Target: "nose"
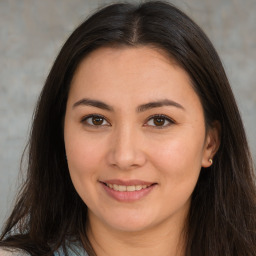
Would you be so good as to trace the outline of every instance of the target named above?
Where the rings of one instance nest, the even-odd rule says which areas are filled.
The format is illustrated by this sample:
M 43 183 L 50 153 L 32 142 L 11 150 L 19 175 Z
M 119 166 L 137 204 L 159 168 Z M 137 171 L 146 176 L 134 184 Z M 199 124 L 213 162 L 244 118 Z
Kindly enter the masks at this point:
M 116 167 L 121 170 L 128 170 L 140 167 L 144 165 L 146 161 L 146 157 L 145 153 L 143 149 L 143 135 L 133 127 L 129 127 L 121 127 L 115 131 L 112 135 L 108 154 L 107 158 L 109 165 Z

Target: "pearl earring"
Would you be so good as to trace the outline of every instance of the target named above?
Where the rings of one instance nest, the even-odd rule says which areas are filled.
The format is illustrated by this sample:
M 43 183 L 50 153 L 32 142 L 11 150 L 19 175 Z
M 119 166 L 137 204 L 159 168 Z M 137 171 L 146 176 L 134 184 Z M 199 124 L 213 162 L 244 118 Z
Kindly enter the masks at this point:
M 209 161 L 212 165 L 213 161 L 210 157 L 208 161 Z

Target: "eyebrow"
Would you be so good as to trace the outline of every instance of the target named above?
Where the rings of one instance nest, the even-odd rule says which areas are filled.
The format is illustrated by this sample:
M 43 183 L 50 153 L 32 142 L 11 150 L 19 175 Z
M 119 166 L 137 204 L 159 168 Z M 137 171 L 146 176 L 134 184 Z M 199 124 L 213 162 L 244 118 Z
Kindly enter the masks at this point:
M 162 100 L 151 102 L 144 104 L 141 105 L 137 107 L 137 112 L 143 112 L 150 109 L 155 108 L 166 106 L 173 106 L 179 108 L 183 110 L 185 110 L 183 106 L 180 104 L 174 101 L 168 99 L 164 99 Z
M 115 110 L 112 107 L 105 103 L 101 101 L 90 99 L 84 98 L 80 100 L 73 105 L 73 109 L 74 108 L 78 106 L 91 106 L 105 110 L 107 110 L 112 112 Z
M 136 111 L 140 113 L 150 109 L 166 106 L 173 106 L 183 110 L 185 110 L 185 108 L 180 104 L 174 101 L 167 99 L 162 99 L 164 100 L 160 100 L 143 104 L 137 107 Z M 85 98 L 83 98 L 75 103 L 73 106 L 73 108 L 77 107 L 78 106 L 91 106 L 105 110 L 113 112 L 114 110 L 114 108 L 105 103 L 101 101 Z

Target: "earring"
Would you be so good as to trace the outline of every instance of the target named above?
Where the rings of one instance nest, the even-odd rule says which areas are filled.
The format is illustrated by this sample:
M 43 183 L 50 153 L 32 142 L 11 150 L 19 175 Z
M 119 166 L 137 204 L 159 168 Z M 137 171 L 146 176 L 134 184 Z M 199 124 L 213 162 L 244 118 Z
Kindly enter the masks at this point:
M 208 161 L 209 161 L 212 165 L 213 161 L 210 157 Z

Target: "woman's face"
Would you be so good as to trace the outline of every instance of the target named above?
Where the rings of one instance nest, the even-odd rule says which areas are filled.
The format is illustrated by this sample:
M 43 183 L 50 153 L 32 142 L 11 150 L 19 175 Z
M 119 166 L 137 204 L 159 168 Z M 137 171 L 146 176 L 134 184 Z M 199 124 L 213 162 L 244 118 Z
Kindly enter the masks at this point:
M 160 51 L 149 47 L 127 48 L 102 48 L 93 52 L 82 61 L 76 72 L 71 85 L 66 110 L 64 130 L 65 145 L 70 175 L 75 188 L 89 210 L 89 218 L 91 225 L 97 223 L 113 229 L 125 231 L 142 231 L 163 224 L 167 225 L 185 219 L 190 205 L 190 198 L 196 184 L 201 168 L 210 166 L 209 158 L 213 155 L 216 137 L 213 130 L 206 131 L 202 106 L 198 97 L 192 87 L 188 74 Z

